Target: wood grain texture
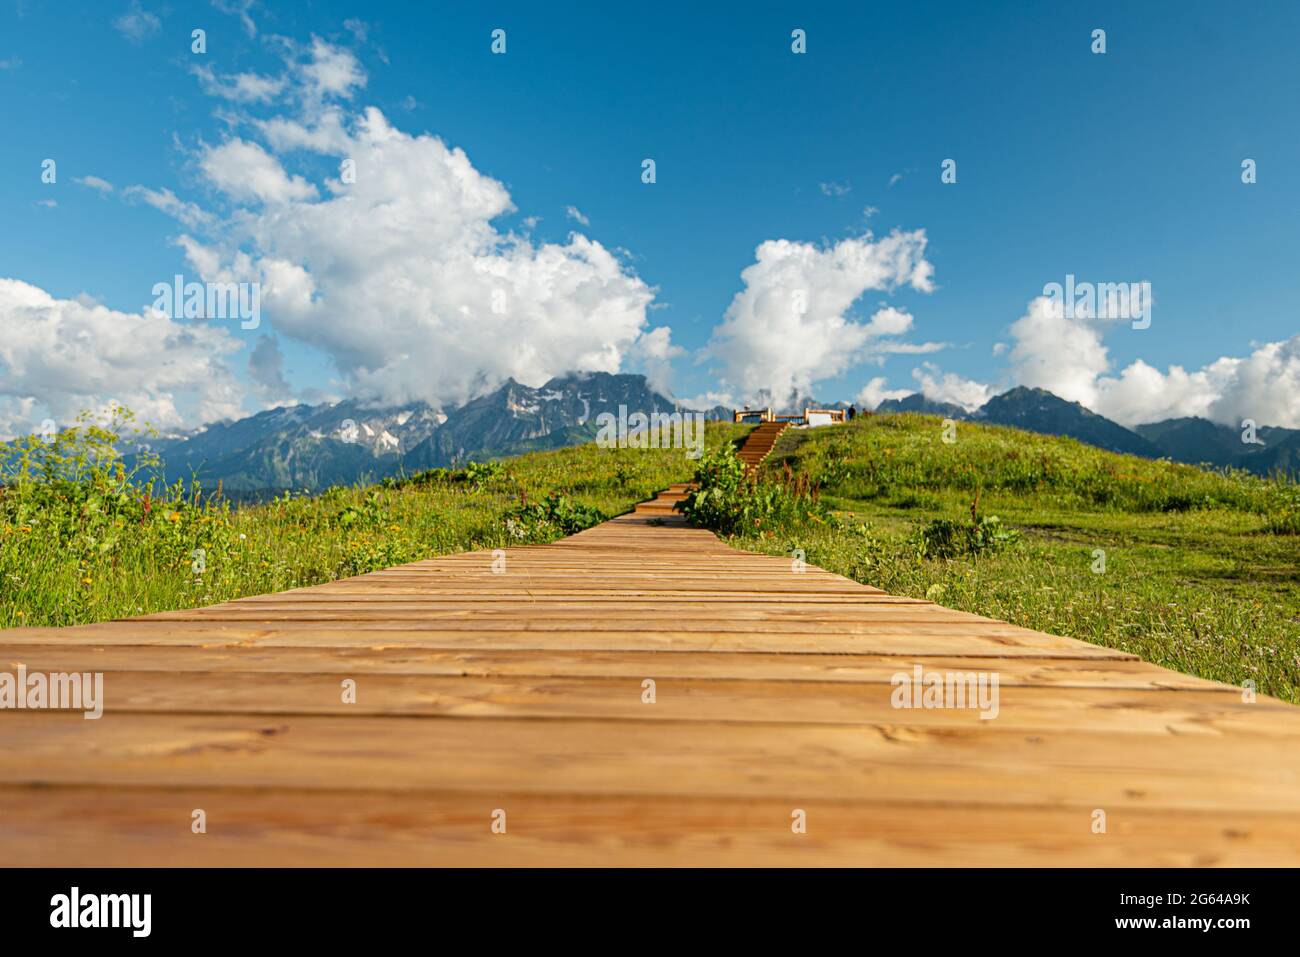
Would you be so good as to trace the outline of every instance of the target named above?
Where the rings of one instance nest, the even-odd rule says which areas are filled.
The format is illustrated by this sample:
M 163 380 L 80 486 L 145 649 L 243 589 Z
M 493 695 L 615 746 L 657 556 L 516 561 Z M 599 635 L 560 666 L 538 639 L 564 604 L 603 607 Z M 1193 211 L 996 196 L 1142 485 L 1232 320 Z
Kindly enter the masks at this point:
M 442 556 L 330 584 L 98 625 L 0 631 L 0 671 L 104 673 L 105 711 L 98 721 L 67 711 L 0 710 L 0 842 L 8 865 L 905 865 L 1300 865 L 1300 708 L 1143 663 L 1132 655 L 894 596 L 811 567 L 799 573 L 783 558 L 739 553 L 671 512 L 687 489 L 679 485 L 656 503 L 552 545 L 508 549 L 499 575 L 488 552 Z M 895 708 L 894 677 L 922 672 L 997 675 L 997 716 L 982 720 L 979 708 Z M 195 808 L 207 815 L 207 833 L 190 831 Z M 506 812 L 506 833 L 493 833 L 493 811 Z M 343 702 L 343 682 L 355 682 L 356 702 Z M 801 811 L 807 832 L 791 830 Z

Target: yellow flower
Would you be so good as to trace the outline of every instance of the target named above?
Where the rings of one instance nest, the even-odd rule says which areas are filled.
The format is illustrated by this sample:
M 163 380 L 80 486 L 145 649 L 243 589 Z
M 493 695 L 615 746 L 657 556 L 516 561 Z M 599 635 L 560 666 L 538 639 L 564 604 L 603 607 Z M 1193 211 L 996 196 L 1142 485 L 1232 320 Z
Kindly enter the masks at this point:
M 175 522 L 179 521 L 180 517 L 178 512 L 172 511 L 167 516 L 167 520 L 171 522 Z
M 91 577 L 86 577 L 82 579 L 83 584 L 89 585 L 93 583 Z

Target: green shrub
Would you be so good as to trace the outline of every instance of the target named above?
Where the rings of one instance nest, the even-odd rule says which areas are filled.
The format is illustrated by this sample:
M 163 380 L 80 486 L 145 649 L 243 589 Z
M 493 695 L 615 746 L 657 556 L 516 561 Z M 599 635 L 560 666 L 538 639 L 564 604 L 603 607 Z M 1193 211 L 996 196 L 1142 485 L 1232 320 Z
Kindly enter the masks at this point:
M 571 535 L 605 521 L 608 517 L 598 509 L 573 502 L 565 496 L 557 493 L 552 493 L 542 500 L 522 504 L 505 515 L 504 523 L 507 534 L 512 538 L 523 541 L 547 540 L 558 535 Z
M 761 534 L 779 528 L 799 525 L 810 521 L 827 522 L 828 514 L 818 501 L 814 487 L 805 476 L 795 476 L 787 469 L 779 480 L 761 480 L 746 471 L 733 446 L 725 445 L 702 459 L 694 477 L 699 486 L 679 506 L 690 523 L 728 536 Z
M 933 520 L 920 527 L 912 538 L 920 557 L 947 559 L 975 555 L 1000 549 L 1019 540 L 1020 534 L 1018 530 L 1005 527 L 997 516 L 980 517 L 967 521 L 957 521 L 946 519 Z
M 1300 490 L 1292 487 L 1280 489 L 1274 504 L 1270 506 L 1266 514 L 1265 530 L 1275 535 L 1300 535 Z

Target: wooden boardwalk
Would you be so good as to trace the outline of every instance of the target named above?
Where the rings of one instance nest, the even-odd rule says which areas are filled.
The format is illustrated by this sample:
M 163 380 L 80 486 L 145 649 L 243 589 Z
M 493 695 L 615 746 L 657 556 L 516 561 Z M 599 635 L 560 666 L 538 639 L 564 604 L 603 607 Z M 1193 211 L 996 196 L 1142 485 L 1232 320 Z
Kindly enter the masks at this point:
M 786 558 L 744 554 L 680 522 L 664 500 L 552 545 L 484 552 L 439 557 L 321 586 L 94 626 L 0 632 L 0 669 L 104 672 L 106 709 L 100 721 L 57 711 L 0 711 L 0 847 L 7 865 L 1187 865 L 1300 863 L 1300 708 L 1151 666 L 1116 651 L 890 595 Z M 975 709 L 893 708 L 891 677 L 922 671 L 998 674 L 999 715 L 983 721 Z M 193 811 L 202 809 L 207 833 L 192 833 Z M 356 703 L 341 700 L 347 679 L 356 682 Z

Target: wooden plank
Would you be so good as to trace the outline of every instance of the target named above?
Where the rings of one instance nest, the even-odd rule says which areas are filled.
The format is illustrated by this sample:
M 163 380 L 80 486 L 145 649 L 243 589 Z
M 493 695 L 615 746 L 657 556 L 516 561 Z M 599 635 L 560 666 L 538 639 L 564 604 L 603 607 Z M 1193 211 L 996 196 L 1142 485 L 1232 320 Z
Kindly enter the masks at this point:
M 377 647 L 360 644 L 344 647 L 248 647 L 233 643 L 215 647 L 187 645 L 78 644 L 62 642 L 52 644 L 0 645 L 0 668 L 25 664 L 31 671 L 117 671 L 136 670 L 226 672 L 392 674 L 469 676 L 592 677 L 658 677 L 774 681 L 781 680 L 888 684 L 895 673 L 910 672 L 915 664 L 938 671 L 998 671 L 1001 684 L 1051 688 L 1094 688 L 1213 691 L 1240 699 L 1240 690 L 1154 666 L 1134 658 L 948 657 L 725 652 L 518 650 L 460 650 Z
M 257 787 L 350 790 L 382 782 L 392 789 L 546 793 L 774 797 L 784 800 L 917 801 L 1090 808 L 1155 807 L 1194 810 L 1236 809 L 1300 814 L 1300 752 L 1267 735 L 1124 734 L 1118 737 L 1050 728 L 1031 733 L 976 722 L 937 728 L 897 724 L 859 727 L 691 722 L 484 719 L 440 720 L 401 717 L 114 714 L 93 722 L 67 712 L 14 711 L 5 715 L 6 748 L 0 751 L 0 783 L 180 787 Z
M 66 642 L 96 645 L 152 645 L 185 644 L 218 647 L 234 644 L 249 647 L 337 647 L 600 651 L 778 652 L 788 654 L 876 654 L 996 656 L 1022 654 L 1035 657 L 1110 659 L 1132 656 L 1084 643 L 1063 644 L 1032 632 L 1025 635 L 906 627 L 884 628 L 865 634 L 825 634 L 815 628 L 788 633 L 784 630 L 666 631 L 636 630 L 636 621 L 627 621 L 622 630 L 569 630 L 588 627 L 582 620 L 551 621 L 549 629 L 534 621 L 522 626 L 487 627 L 477 619 L 460 630 L 448 624 L 420 627 L 419 620 L 367 622 L 287 619 L 279 622 L 215 622 L 208 627 L 201 621 L 155 622 L 160 628 L 141 627 L 146 623 L 122 622 L 88 628 L 66 636 Z M 0 633 L 0 639 L 9 645 L 44 644 L 51 640 L 48 628 Z
M 822 802 L 802 802 L 808 832 L 791 833 L 792 803 L 769 799 L 597 796 L 504 792 L 492 797 L 451 792 L 321 792 L 215 789 L 0 787 L 0 842 L 9 866 L 280 866 L 612 866 L 1010 866 L 1059 867 L 1064 861 L 1081 866 L 1287 866 L 1300 857 L 1300 819 L 1290 814 L 1111 809 L 1106 834 L 1093 834 L 1091 814 L 1072 808 Z M 196 835 L 189 829 L 193 808 L 206 811 L 207 833 Z M 490 833 L 491 815 L 497 808 L 506 812 L 506 834 Z
M 534 718 L 594 718 L 607 720 L 882 726 L 902 723 L 912 727 L 976 727 L 984 720 L 977 709 L 896 709 L 891 705 L 892 686 L 885 682 L 869 683 L 671 678 L 660 675 L 649 660 L 642 675 L 622 677 L 444 676 L 401 674 L 297 673 L 289 683 L 282 673 L 217 671 L 211 672 L 110 671 L 104 677 L 104 707 L 109 712 L 247 714 Z M 1232 688 L 1197 691 L 1077 689 L 1063 697 L 1058 687 L 1000 686 L 994 720 L 998 728 L 1029 730 L 1065 726 L 1077 732 L 1212 735 L 1251 733 L 1275 738 L 1300 737 L 1300 712 L 1271 698 L 1245 706 Z M 655 703 L 644 702 L 642 681 L 655 680 Z M 344 703 L 341 680 L 353 680 L 355 702 Z

